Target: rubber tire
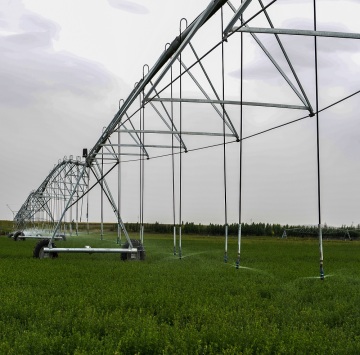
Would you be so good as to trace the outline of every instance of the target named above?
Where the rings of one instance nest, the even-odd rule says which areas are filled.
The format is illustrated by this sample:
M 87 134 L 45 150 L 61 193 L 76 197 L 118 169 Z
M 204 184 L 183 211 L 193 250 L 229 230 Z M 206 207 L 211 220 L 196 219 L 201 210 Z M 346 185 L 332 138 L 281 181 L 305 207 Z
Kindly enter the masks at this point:
M 24 241 L 26 239 L 24 238 L 20 238 L 25 235 L 24 234 L 22 231 L 18 231 L 14 233 L 13 236 L 14 241 L 20 241 L 20 240 Z
M 143 246 L 140 241 L 141 240 L 137 240 L 131 239 L 131 242 L 134 248 L 137 248 L 139 253 L 139 260 L 145 260 L 145 256 L 146 256 L 144 247 Z M 125 253 L 121 253 L 121 260 L 125 261 L 128 260 L 128 253 L 124 252 Z M 123 246 L 123 248 L 127 248 L 129 247 L 129 243 L 127 241 Z
M 45 254 L 43 250 L 44 247 L 48 247 L 49 243 L 49 239 L 42 239 L 36 244 L 34 249 L 33 252 L 33 257 L 35 258 L 42 259 L 46 257 L 53 259 L 58 257 L 58 253 L 48 253 L 48 256 L 45 256 Z M 55 248 L 56 246 L 53 242 L 51 246 Z

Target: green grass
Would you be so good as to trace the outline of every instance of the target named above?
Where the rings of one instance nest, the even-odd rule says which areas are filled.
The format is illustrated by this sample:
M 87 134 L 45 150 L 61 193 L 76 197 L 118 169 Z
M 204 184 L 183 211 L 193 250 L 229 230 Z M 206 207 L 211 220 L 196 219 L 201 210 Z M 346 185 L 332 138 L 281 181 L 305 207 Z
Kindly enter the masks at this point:
M 183 237 L 183 259 L 173 256 L 172 236 L 145 235 L 146 261 L 121 262 L 118 254 L 60 254 L 58 259 L 33 259 L 31 254 L 36 241 L 15 242 L 5 237 L 0 237 L 0 354 L 242 354 L 356 354 L 360 353 L 360 274 L 360 242 L 324 241 L 325 272 L 328 277 L 323 281 L 319 281 L 318 248 L 316 240 L 286 240 L 266 238 L 243 238 L 241 269 L 235 269 L 236 240 L 230 239 L 228 264 L 223 262 L 224 238 Z M 69 238 L 66 242 L 56 242 L 57 246 L 68 247 L 90 245 L 94 247 L 116 247 L 113 236 L 106 235 L 104 241 L 99 241 L 99 236 L 83 236 Z

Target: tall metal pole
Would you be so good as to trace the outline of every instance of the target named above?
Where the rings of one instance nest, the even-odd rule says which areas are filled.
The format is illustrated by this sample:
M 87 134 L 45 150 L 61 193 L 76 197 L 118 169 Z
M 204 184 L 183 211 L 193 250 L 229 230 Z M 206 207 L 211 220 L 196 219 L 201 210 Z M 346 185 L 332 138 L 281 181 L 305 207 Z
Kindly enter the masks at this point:
M 224 189 L 224 206 L 225 228 L 225 245 L 224 258 L 224 262 L 227 263 L 228 259 L 228 229 L 227 206 L 227 192 L 226 159 L 226 142 L 225 131 L 226 127 L 225 122 L 225 104 L 222 104 L 222 108 L 223 130 L 223 167 Z M 224 41 L 222 41 L 221 48 L 221 52 L 222 74 L 221 72 L 222 78 L 222 100 L 225 101 L 225 88 L 224 65 Z M 221 8 L 221 35 L 223 32 L 223 8 Z
M 318 37 L 314 36 L 315 56 L 315 74 L 316 96 L 316 117 L 317 139 L 317 179 L 318 201 L 318 233 L 319 247 L 320 279 L 324 281 L 323 257 L 323 247 L 321 217 L 321 193 L 320 186 L 321 188 L 320 179 L 320 150 L 319 127 L 319 119 L 318 106 L 319 108 L 318 101 L 318 71 L 317 48 L 317 38 Z M 317 0 L 313 0 L 314 12 L 314 29 L 316 32 L 317 28 L 316 2 Z

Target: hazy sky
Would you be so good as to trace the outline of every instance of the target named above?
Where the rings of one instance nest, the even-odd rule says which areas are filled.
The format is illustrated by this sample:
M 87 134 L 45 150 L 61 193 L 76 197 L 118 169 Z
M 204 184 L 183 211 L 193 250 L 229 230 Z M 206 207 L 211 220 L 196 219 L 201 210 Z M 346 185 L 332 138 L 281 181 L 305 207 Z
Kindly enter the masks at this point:
M 92 147 L 117 111 L 119 98 L 125 99 L 136 82 L 141 78 L 144 64 L 153 65 L 164 49 L 179 33 L 179 20 L 184 17 L 191 21 L 208 5 L 209 0 L 154 1 L 100 0 L 51 0 L 0 0 L 0 160 L 1 164 L 0 219 L 13 219 L 11 210 L 18 210 L 30 192 L 37 188 L 57 161 L 65 156 L 81 155 L 83 147 Z M 313 118 L 244 142 L 243 181 L 243 221 L 313 224 L 317 223 L 316 133 Z M 321 183 L 322 221 L 331 225 L 360 224 L 360 124 L 358 110 L 360 99 L 358 95 L 320 115 L 321 129 Z M 189 153 L 184 157 L 183 220 L 206 223 L 224 223 L 224 201 L 222 148 Z M 319 55 L 320 109 L 360 89 L 360 40 L 319 39 Z M 288 103 L 300 104 L 278 78 L 278 74 L 248 34 L 249 47 L 245 61 L 245 100 L 276 102 L 281 98 Z M 145 221 L 171 223 L 171 161 L 165 158 L 146 162 L 146 184 Z M 330 1 L 318 1 L 318 30 L 360 32 L 358 1 Z M 314 107 L 313 38 L 287 37 L 283 40 L 292 55 L 292 60 L 303 80 L 311 102 Z M 311 1 L 279 1 L 272 14 L 276 26 L 287 28 L 312 29 Z M 279 113 L 273 109 L 256 111 L 249 107 L 244 110 L 244 136 L 302 116 L 299 112 Z M 124 221 L 136 221 L 138 217 L 138 171 L 130 163 L 124 165 L 122 214 Z M 238 144 L 228 147 L 228 223 L 237 222 L 238 208 Z M 235 96 L 238 92 L 239 64 L 230 60 L 224 75 Z M 207 113 L 199 106 L 192 108 L 191 114 L 205 120 Z M 213 33 L 209 30 L 201 43 L 206 49 Z M 98 205 L 99 196 L 93 196 L 91 205 Z M 99 220 L 96 209 L 91 219 Z M 114 218 L 108 213 L 106 219 L 111 222 Z M 269 45 L 277 53 L 276 45 Z

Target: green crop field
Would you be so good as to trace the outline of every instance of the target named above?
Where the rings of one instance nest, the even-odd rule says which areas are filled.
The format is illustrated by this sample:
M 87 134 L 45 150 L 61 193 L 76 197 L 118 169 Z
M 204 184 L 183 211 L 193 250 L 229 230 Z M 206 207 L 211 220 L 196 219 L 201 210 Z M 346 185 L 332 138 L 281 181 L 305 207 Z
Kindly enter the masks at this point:
M 31 253 L 36 242 L 29 240 L 16 242 L 4 236 L 0 238 L 0 354 L 296 354 L 360 354 L 360 243 L 356 241 L 324 241 L 324 265 L 326 277 L 324 281 L 319 280 L 318 246 L 316 240 L 264 238 L 243 238 L 241 268 L 235 269 L 236 239 L 229 240 L 229 263 L 223 262 L 224 239 L 216 237 L 183 237 L 183 260 L 173 255 L 172 236 L 145 235 L 146 261 L 120 261 L 119 254 L 60 254 L 57 259 L 33 259 Z M 91 246 L 116 247 L 114 236 L 107 235 L 101 243 L 98 236 L 84 235 L 56 243 L 58 247 Z

